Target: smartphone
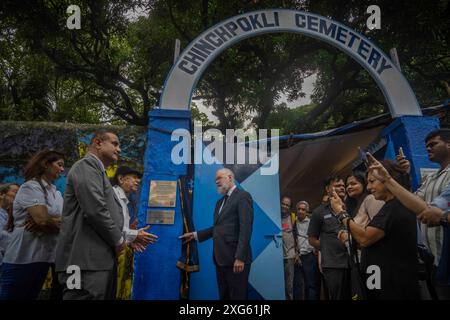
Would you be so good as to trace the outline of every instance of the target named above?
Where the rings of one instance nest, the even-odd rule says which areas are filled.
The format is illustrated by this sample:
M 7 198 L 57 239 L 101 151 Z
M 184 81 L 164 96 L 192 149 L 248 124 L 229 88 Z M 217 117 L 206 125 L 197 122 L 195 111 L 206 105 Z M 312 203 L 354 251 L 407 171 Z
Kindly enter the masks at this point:
M 399 147 L 399 151 L 398 153 L 402 158 L 406 158 L 405 157 L 402 147 Z
M 368 166 L 368 161 L 367 157 L 366 152 L 359 147 L 358 148 L 359 152 L 359 156 L 362 162 L 364 162 L 365 165 Z

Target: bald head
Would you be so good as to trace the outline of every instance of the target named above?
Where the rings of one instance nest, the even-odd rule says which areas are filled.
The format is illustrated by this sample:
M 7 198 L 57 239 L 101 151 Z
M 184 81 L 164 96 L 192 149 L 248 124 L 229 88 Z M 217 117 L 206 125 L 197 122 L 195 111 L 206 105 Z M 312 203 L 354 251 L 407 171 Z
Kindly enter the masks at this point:
M 119 159 L 120 149 L 120 143 L 118 138 L 116 134 L 112 132 L 108 131 L 99 131 L 95 132 L 90 144 L 89 149 L 90 152 L 97 156 L 104 165 L 106 167 L 114 163 Z
M 100 141 L 104 141 L 110 139 L 111 135 L 117 136 L 117 134 L 115 132 L 107 130 L 99 130 L 94 132 L 90 142 L 90 146 L 92 146 L 99 142 Z
M 228 176 L 231 176 L 234 182 L 235 175 L 234 177 L 234 172 L 231 170 L 227 168 L 224 168 L 222 169 L 217 170 L 216 174 L 218 173 L 222 173 Z

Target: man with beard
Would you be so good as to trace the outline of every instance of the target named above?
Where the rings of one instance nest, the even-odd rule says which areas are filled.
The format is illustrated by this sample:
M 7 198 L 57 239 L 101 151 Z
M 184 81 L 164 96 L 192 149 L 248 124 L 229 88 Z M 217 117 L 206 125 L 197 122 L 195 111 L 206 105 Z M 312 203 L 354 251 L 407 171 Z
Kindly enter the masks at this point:
M 214 214 L 214 223 L 212 227 L 196 232 L 191 232 L 183 234 L 180 238 L 187 242 L 195 239 L 201 242 L 213 237 L 213 259 L 216 266 L 216 273 L 220 299 L 223 300 L 243 300 L 247 299 L 248 279 L 252 258 L 250 243 L 253 221 L 253 200 L 248 192 L 236 188 L 234 180 L 234 173 L 230 170 L 225 168 L 216 171 L 215 182 L 219 193 L 225 196 L 216 202 Z
M 333 213 L 328 200 L 326 204 L 322 204 L 313 211 L 307 233 L 309 242 L 315 249 L 320 251 L 321 255 L 321 266 L 325 281 L 329 291 L 329 300 L 345 300 L 350 299 L 348 254 L 344 245 L 338 238 L 338 233 L 342 228 L 337 216 Z M 334 190 L 344 202 L 346 195 L 344 181 L 340 177 L 332 176 L 325 182 L 325 189 L 328 195 Z

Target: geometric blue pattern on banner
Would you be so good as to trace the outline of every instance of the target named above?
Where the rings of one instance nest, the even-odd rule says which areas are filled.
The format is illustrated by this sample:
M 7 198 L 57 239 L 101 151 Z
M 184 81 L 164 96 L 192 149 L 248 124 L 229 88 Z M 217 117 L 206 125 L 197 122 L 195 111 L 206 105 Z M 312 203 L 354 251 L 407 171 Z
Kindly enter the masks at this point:
M 280 196 L 279 193 L 279 174 L 269 175 L 262 175 L 261 170 L 266 167 L 268 163 L 273 160 L 270 160 L 256 171 L 250 176 L 242 183 L 243 188 L 250 193 L 253 199 L 269 217 L 275 225 L 281 228 Z
M 272 238 L 265 236 L 271 234 L 279 234 L 280 230 L 260 207 L 256 201 L 254 201 L 254 214 L 253 231 L 251 241 L 251 245 L 253 257 L 254 261 L 256 259 L 272 240 Z M 241 188 L 249 192 L 247 189 Z M 252 262 L 252 268 L 254 265 Z
M 263 296 L 258 293 L 253 286 L 249 283 L 248 288 L 248 296 L 249 300 L 264 300 Z
M 267 245 L 267 246 L 254 260 L 252 264 L 252 271 L 250 274 L 249 281 L 252 285 L 264 299 L 271 300 L 285 300 L 284 285 L 284 273 L 283 254 L 281 232 Z
M 256 171 L 242 183 L 235 181 L 238 188 L 250 192 L 254 201 L 254 219 L 251 243 L 254 261 L 251 268 L 249 280 L 249 297 L 253 299 L 265 299 L 270 298 L 281 299 L 279 292 L 281 287 L 284 297 L 284 276 L 280 277 L 283 270 L 282 248 L 273 249 L 274 245 L 272 238 L 265 235 L 280 234 L 280 226 L 275 223 L 276 219 L 263 210 L 258 199 L 263 200 L 263 206 L 279 213 L 279 199 L 278 176 L 262 176 L 258 179 L 254 174 L 260 172 L 258 167 Z M 194 176 L 194 190 L 193 219 L 196 231 L 212 226 L 214 210 L 217 200 L 221 198 L 217 191 L 214 179 L 216 171 L 224 167 L 222 164 L 209 164 L 195 164 Z M 218 299 L 218 293 L 215 269 L 212 254 L 212 239 L 198 244 L 199 264 L 199 272 L 192 273 L 190 279 L 190 285 L 189 300 L 213 300 Z M 266 266 L 263 276 L 252 274 L 257 270 L 262 268 L 256 265 L 258 256 L 265 251 Z M 260 282 L 269 280 L 275 295 L 268 294 L 265 285 L 260 283 L 253 283 L 251 279 L 256 279 Z M 213 157 L 208 149 L 203 144 L 204 152 L 209 157 Z M 265 289 L 264 295 L 257 289 L 260 287 Z M 267 197 L 276 203 L 267 203 Z M 266 196 L 262 194 L 260 190 L 265 190 Z M 255 200 L 254 194 L 258 196 Z
M 266 299 L 284 299 L 284 269 L 281 237 L 275 236 L 281 234 L 281 216 L 280 207 L 279 178 L 279 174 L 269 175 L 262 175 L 260 170 L 270 166 L 271 162 L 276 160 L 272 158 L 245 180 L 241 183 L 245 190 L 251 194 L 255 204 L 255 229 L 258 230 L 259 237 L 263 237 L 264 240 L 257 239 L 254 247 L 263 245 L 263 252 L 259 250 L 254 255 L 254 260 L 252 264 L 252 271 L 250 275 L 249 280 L 253 287 L 260 295 Z M 260 209 L 262 214 L 258 213 L 258 217 L 256 214 L 256 209 Z M 270 280 L 268 276 L 268 270 L 270 270 Z

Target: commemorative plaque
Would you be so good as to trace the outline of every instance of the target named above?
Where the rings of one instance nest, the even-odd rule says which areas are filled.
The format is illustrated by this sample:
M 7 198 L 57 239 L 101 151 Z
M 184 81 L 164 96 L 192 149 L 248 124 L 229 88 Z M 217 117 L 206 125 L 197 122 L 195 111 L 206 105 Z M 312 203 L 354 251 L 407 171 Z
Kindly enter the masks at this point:
M 149 200 L 148 207 L 176 207 L 176 195 L 177 181 L 152 180 L 150 183 L 150 189 Z
M 147 210 L 147 224 L 164 224 L 169 225 L 174 223 L 175 210 L 156 210 L 151 209 Z

